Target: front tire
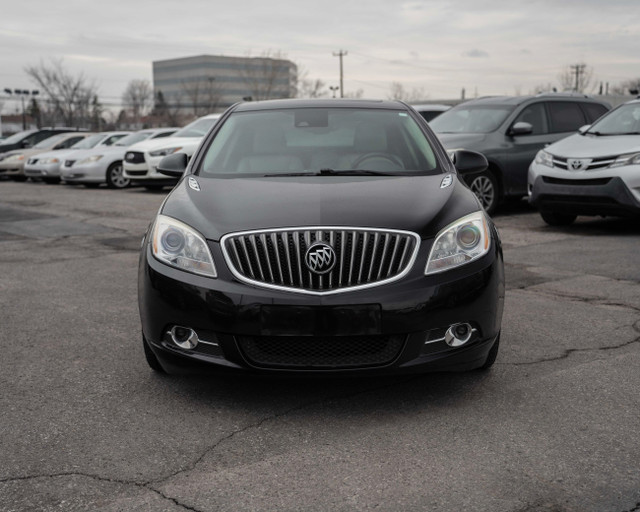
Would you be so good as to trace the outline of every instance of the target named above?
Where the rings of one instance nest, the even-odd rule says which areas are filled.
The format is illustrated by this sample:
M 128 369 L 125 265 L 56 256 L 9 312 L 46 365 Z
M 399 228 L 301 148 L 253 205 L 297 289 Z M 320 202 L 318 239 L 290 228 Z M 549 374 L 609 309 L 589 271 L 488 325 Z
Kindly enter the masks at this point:
M 496 211 L 500 198 L 497 178 L 495 176 L 491 171 L 487 170 L 475 176 L 472 180 L 469 186 L 470 188 L 478 198 L 486 212 L 491 215 Z
M 106 173 L 106 182 L 108 187 L 114 189 L 120 189 L 128 187 L 130 184 L 130 180 L 123 175 L 123 166 L 121 160 L 110 165 Z
M 572 224 L 576 219 L 578 215 L 566 214 L 557 212 L 549 211 L 541 211 L 540 214 L 542 218 L 548 225 L 553 226 L 566 226 Z

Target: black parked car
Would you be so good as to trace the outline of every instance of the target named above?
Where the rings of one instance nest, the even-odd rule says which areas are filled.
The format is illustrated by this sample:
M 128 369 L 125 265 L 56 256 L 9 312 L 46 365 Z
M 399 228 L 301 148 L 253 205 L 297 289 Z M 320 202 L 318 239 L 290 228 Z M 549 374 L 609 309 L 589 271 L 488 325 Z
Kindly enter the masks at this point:
M 538 151 L 547 145 L 573 134 L 582 126 L 590 124 L 609 110 L 610 105 L 580 94 L 566 93 L 551 93 L 534 96 L 512 97 L 487 97 L 469 101 L 451 108 L 430 122 L 430 126 L 437 134 L 444 146 L 449 150 L 466 149 L 480 152 L 488 158 L 489 168 L 483 173 L 468 177 L 469 184 L 490 214 L 494 212 L 501 201 L 508 197 L 519 198 L 527 195 L 527 172 Z
M 338 100 L 282 100 L 239 104 L 230 108 L 210 131 L 187 165 L 187 155 L 177 153 L 164 158 L 157 168 L 166 175 L 183 176 L 164 203 L 144 238 L 139 267 L 139 301 L 145 354 L 150 367 L 161 372 L 184 364 L 205 363 L 218 369 L 251 371 L 371 373 L 489 368 L 498 353 L 504 293 L 503 258 L 497 231 L 474 195 L 457 174 L 485 170 L 487 160 L 480 154 L 462 150 L 455 154 L 457 170 L 426 123 L 413 109 L 400 102 Z
M 78 130 L 75 128 L 71 128 L 57 127 L 51 128 L 47 128 L 27 130 L 17 133 L 1 141 L 0 142 L 0 153 L 18 149 L 30 148 L 45 139 L 60 133 L 64 133 Z

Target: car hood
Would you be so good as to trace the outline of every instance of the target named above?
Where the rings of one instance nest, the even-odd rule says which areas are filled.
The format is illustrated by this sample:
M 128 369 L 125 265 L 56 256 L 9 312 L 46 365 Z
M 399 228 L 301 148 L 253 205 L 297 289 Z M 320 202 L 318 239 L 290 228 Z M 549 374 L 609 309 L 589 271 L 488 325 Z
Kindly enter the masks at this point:
M 547 151 L 555 156 L 570 158 L 591 158 L 615 156 L 631 153 L 640 152 L 640 135 L 626 135 L 608 136 L 584 135 L 574 134 L 551 145 L 546 148 Z
M 81 150 L 76 150 L 67 148 L 67 149 L 52 150 L 44 152 L 38 154 L 38 159 L 42 159 L 46 158 L 55 157 L 63 161 L 67 156 L 79 154 Z
M 470 133 L 438 133 L 436 134 L 446 149 L 459 149 L 478 150 L 486 138 L 486 134 Z
M 346 226 L 397 229 L 415 232 L 423 238 L 433 237 L 444 226 L 463 216 L 480 209 L 477 199 L 454 175 L 451 187 L 439 188 L 445 174 L 432 176 L 406 177 L 362 177 L 330 176 L 228 179 L 196 177 L 201 190 L 197 191 L 189 187 L 187 177 L 183 178 L 169 196 L 162 209 L 163 214 L 176 218 L 195 228 L 208 239 L 218 240 L 227 233 L 260 229 L 313 226 Z
M 135 151 L 148 152 L 163 149 L 163 148 L 178 147 L 189 148 L 193 153 L 202 139 L 202 137 L 165 137 L 159 139 L 145 140 L 137 143 L 126 149 L 129 151 Z
M 95 155 L 115 156 L 123 159 L 125 153 L 128 148 L 121 146 L 98 146 L 90 149 L 82 150 L 77 151 L 77 154 L 82 156 L 84 158 Z

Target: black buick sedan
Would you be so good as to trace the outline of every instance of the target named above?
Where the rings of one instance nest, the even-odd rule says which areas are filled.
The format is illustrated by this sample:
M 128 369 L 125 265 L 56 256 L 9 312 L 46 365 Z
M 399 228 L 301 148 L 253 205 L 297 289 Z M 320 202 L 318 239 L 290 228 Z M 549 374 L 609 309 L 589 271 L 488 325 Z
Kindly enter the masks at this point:
M 180 152 L 164 158 L 158 171 L 182 178 L 163 204 L 143 240 L 139 270 L 139 301 L 145 354 L 150 367 L 161 372 L 198 364 L 229 371 L 321 373 L 380 373 L 487 368 L 497 359 L 504 297 L 504 276 L 501 244 L 495 227 L 459 174 L 483 172 L 488 162 L 480 153 L 457 151 L 451 160 L 424 120 L 412 108 L 401 102 L 334 100 L 281 100 L 238 104 L 230 108 L 205 137 L 190 161 Z

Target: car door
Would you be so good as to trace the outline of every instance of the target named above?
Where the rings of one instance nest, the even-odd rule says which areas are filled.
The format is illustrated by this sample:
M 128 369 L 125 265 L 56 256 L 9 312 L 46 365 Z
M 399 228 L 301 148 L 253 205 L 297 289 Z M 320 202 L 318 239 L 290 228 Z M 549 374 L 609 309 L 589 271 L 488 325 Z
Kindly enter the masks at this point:
M 549 142 L 549 124 L 544 102 L 540 101 L 523 106 L 510 125 L 505 135 L 506 143 L 510 148 L 505 156 L 504 185 L 506 194 L 514 196 L 526 194 L 528 167 L 538 151 Z M 511 132 L 513 125 L 524 121 L 532 126 L 531 133 L 515 135 Z

